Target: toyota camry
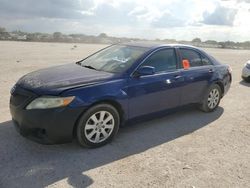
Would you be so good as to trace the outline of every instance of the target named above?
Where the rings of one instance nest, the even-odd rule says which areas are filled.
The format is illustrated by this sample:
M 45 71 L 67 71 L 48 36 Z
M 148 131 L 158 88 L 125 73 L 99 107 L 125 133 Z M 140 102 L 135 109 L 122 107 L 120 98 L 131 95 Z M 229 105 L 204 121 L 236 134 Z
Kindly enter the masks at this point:
M 117 133 L 121 124 L 135 118 L 152 115 L 189 104 L 196 104 L 203 112 L 212 112 L 217 108 L 222 97 L 226 94 L 230 87 L 232 78 L 230 66 L 222 64 L 204 51 L 195 47 L 179 44 L 175 45 L 155 44 L 131 42 L 112 45 L 101 50 L 78 62 L 39 70 L 28 74 L 19 79 L 11 90 L 10 110 L 15 127 L 22 135 L 38 142 L 48 144 L 69 142 L 75 137 L 81 145 L 87 147 L 99 147 L 111 141 Z

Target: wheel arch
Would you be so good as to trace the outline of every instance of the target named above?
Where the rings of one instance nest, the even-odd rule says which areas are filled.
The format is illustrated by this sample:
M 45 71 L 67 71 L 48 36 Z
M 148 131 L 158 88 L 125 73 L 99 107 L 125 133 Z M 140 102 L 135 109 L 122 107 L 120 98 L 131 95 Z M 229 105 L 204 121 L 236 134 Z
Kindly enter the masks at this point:
M 221 97 L 223 97 L 224 93 L 224 85 L 221 81 L 217 81 L 213 84 L 217 84 L 220 88 L 222 93 L 221 92 Z
M 121 104 L 118 102 L 114 100 L 110 99 L 106 99 L 102 100 L 95 102 L 92 104 L 81 113 L 77 119 L 75 123 L 73 128 L 73 132 L 72 134 L 75 139 L 76 133 L 77 125 L 81 117 L 87 110 L 96 105 L 101 104 L 107 104 L 111 105 L 118 111 L 120 119 L 120 126 L 125 120 L 124 113 L 124 109 L 123 109 Z

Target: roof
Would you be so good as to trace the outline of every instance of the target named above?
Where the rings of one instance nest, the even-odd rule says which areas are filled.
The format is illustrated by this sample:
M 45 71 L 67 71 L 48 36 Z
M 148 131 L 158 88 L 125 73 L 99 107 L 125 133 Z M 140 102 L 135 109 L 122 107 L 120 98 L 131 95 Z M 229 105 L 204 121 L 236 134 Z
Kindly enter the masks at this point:
M 147 41 L 145 42 L 141 41 L 139 42 L 134 42 L 122 43 L 122 44 L 130 46 L 142 47 L 149 48 L 167 47 L 187 47 L 194 48 L 198 49 L 195 47 L 190 45 L 178 44 L 169 44 L 158 42 L 153 42 Z

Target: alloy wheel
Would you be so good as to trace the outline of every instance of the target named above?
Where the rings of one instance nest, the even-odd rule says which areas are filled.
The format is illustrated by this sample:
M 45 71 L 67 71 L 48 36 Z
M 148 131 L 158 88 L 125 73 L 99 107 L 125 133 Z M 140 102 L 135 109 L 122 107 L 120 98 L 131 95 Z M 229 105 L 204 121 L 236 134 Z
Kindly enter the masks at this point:
M 107 111 L 98 111 L 89 117 L 84 128 L 84 133 L 86 137 L 88 140 L 89 141 L 93 143 L 99 143 L 105 141 L 111 134 L 113 130 L 115 125 L 115 121 L 113 115 Z
M 218 89 L 215 88 L 211 90 L 208 97 L 208 106 L 210 109 L 214 109 L 217 105 L 219 101 L 220 97 L 220 93 L 219 93 Z

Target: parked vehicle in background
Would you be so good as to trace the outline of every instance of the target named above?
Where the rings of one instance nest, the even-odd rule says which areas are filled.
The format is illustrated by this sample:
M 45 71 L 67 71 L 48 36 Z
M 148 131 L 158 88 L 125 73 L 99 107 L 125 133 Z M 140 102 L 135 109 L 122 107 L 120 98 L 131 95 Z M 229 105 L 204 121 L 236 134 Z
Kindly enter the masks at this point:
M 250 82 L 250 60 L 248 61 L 247 62 L 243 68 L 242 73 L 242 79 L 248 82 Z
M 21 78 L 11 90 L 10 109 L 14 124 L 20 133 L 42 143 L 62 143 L 73 140 L 74 135 L 82 146 L 93 147 L 99 147 L 111 141 L 116 134 L 121 123 L 134 118 L 153 114 L 188 104 L 198 104 L 201 110 L 205 112 L 213 112 L 218 106 L 221 99 L 230 88 L 232 75 L 230 67 L 222 64 L 202 50 L 191 46 L 181 45 L 171 45 L 140 43 L 127 43 L 110 46 L 76 63 L 59 66 L 36 71 L 28 74 Z

